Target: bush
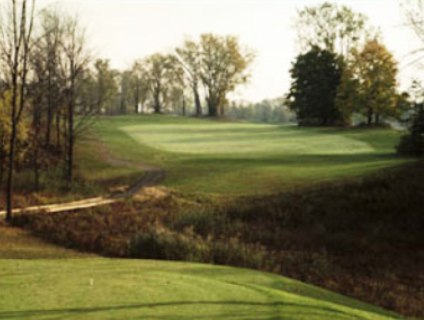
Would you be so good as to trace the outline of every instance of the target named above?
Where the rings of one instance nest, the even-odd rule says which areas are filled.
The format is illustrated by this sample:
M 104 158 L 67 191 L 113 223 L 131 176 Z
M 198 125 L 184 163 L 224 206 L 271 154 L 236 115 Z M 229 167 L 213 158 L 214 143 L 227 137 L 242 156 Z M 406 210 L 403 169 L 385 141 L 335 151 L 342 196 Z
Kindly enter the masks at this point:
M 404 135 L 401 139 L 399 144 L 396 146 L 398 154 L 408 156 L 423 156 L 424 154 L 424 136 L 408 134 L 409 135 Z
M 180 233 L 174 232 L 162 226 L 149 226 L 146 230 L 138 234 L 130 241 L 129 252 L 130 257 L 138 258 L 172 260 L 178 260 L 200 262 L 209 262 L 210 253 L 210 249 L 207 243 L 199 236 L 193 233 L 192 229 L 187 229 Z

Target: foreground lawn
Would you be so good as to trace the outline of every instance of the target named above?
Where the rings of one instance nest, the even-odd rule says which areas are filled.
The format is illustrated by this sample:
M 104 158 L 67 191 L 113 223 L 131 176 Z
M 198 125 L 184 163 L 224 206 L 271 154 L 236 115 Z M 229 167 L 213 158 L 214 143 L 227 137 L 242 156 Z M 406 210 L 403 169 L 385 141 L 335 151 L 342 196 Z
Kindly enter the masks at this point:
M 93 258 L 46 260 L 26 260 L 0 259 L 0 319 L 179 319 L 395 319 L 400 317 L 375 307 L 296 281 L 270 274 L 234 268 L 171 262 Z
M 84 161 L 83 174 L 89 179 L 101 177 L 105 181 L 108 177 L 114 179 L 125 170 L 126 177 L 137 174 L 136 163 L 143 163 L 162 167 L 168 172 L 165 184 L 185 192 L 213 193 L 230 195 L 271 193 L 289 188 L 352 176 L 359 176 L 387 167 L 397 165 L 405 161 L 395 156 L 394 146 L 398 143 L 400 133 L 387 129 L 299 128 L 295 126 L 228 122 L 167 116 L 121 116 L 100 118 L 95 127 L 96 136 L 111 155 L 127 161 L 128 166 L 113 169 L 113 166 L 104 164 L 104 158 L 99 158 L 99 150 L 91 148 L 91 155 L 83 152 L 84 160 L 95 158 L 95 160 Z

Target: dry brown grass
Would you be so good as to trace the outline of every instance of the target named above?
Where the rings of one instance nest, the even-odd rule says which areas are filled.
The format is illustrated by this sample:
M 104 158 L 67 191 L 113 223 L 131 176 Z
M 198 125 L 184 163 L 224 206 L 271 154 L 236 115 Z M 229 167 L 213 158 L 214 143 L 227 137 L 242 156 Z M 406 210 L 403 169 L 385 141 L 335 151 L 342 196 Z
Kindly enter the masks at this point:
M 23 230 L 19 228 L 8 226 L 4 223 L 0 221 L 0 259 L 46 259 L 69 258 L 81 258 L 93 256 L 92 254 L 83 253 L 73 250 L 68 249 L 52 244 L 32 235 L 29 231 Z

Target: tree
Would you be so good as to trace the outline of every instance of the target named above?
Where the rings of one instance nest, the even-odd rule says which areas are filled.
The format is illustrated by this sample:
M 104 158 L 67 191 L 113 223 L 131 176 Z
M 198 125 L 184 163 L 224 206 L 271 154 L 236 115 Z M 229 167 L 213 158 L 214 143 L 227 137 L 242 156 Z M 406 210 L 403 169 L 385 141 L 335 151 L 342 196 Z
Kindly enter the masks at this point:
M 45 126 L 45 138 L 44 143 L 45 147 L 50 148 L 53 138 L 53 124 L 56 120 L 56 147 L 60 147 L 60 112 L 59 108 L 63 104 L 61 98 L 61 90 L 63 86 L 62 80 L 60 77 L 60 68 L 62 56 L 62 52 L 61 43 L 63 38 L 64 32 L 62 25 L 61 17 L 58 11 L 54 9 L 42 9 L 40 16 L 39 34 L 37 34 L 38 39 L 35 43 L 35 49 L 32 56 L 32 64 L 39 82 L 38 86 L 41 86 L 43 103 L 45 106 L 46 119 Z
M 145 69 L 142 61 L 135 61 L 133 65 L 131 70 L 131 74 L 130 85 L 132 94 L 131 94 L 133 101 L 134 109 L 134 113 L 136 114 L 144 111 L 144 106 L 148 98 L 149 88 L 149 83 L 147 77 L 147 73 Z
M 346 70 L 350 74 L 344 76 L 339 97 L 344 96 L 342 100 L 345 104 L 340 104 L 340 108 L 351 108 L 345 114 L 352 112 L 358 112 L 367 117 L 367 125 L 374 123 L 379 126 L 382 117 L 391 116 L 395 114 L 398 97 L 396 90 L 397 86 L 396 75 L 397 77 L 397 65 L 391 53 L 377 40 L 371 40 L 366 43 L 361 51 L 354 49 Z
M 84 115 L 86 110 L 82 110 L 78 104 L 78 91 L 80 82 L 83 77 L 83 73 L 88 63 L 90 58 L 86 51 L 86 45 L 84 32 L 79 26 L 76 18 L 70 17 L 66 17 L 64 24 L 64 36 L 62 40 L 62 47 L 64 56 L 62 68 L 62 76 L 65 82 L 66 103 L 67 111 L 66 109 L 67 130 L 66 135 L 67 139 L 66 144 L 66 178 L 69 187 L 73 178 L 74 152 L 76 133 L 75 129 L 77 125 L 74 115 L 79 111 Z
M 249 77 L 248 68 L 253 60 L 254 56 L 253 52 L 246 48 L 241 47 L 237 38 L 233 36 L 219 36 L 211 34 L 202 34 L 200 40 L 200 49 L 201 53 L 200 64 L 200 77 L 205 88 L 209 116 L 220 116 L 224 115 L 224 106 L 227 101 L 227 94 L 233 91 L 238 85 L 246 83 Z
M 360 88 L 360 84 L 358 79 L 354 77 L 351 69 L 345 64 L 342 69 L 342 73 L 340 85 L 338 86 L 337 91 L 335 102 L 336 109 L 340 111 L 344 124 L 350 124 L 352 114 L 356 112 L 361 109 L 363 101 L 362 102 L 361 97 L 359 94 Z
M 201 56 L 199 44 L 195 42 L 190 40 L 186 40 L 182 47 L 176 49 L 176 54 L 177 58 L 180 62 L 184 69 L 187 75 L 193 94 L 195 106 L 195 114 L 199 117 L 202 113 L 202 109 L 198 87 L 201 76 L 200 72 L 201 68 Z
M 305 8 L 298 12 L 298 17 L 296 21 L 296 28 L 298 32 L 298 41 L 302 51 L 308 51 L 310 48 L 315 47 L 345 56 L 349 54 L 352 48 L 358 44 L 361 40 L 364 41 L 368 36 L 371 29 L 367 24 L 367 18 L 362 14 L 353 12 L 348 6 L 339 6 L 330 2 L 325 2 L 320 5 Z
M 181 111 L 181 113 L 184 117 L 187 113 L 187 101 L 185 93 L 186 89 L 188 86 L 189 79 L 185 76 L 185 72 L 184 67 L 179 61 L 177 56 L 170 56 L 170 62 L 172 67 L 169 76 L 169 85 L 167 101 L 171 103 L 171 105 L 178 114 L 178 106 Z
M 7 170 L 8 165 L 7 160 L 9 153 L 10 144 L 9 144 L 11 135 L 12 125 L 10 121 L 10 107 L 12 95 L 12 91 L 7 89 L 0 92 L 0 185 L 2 185 L 4 174 Z M 27 150 L 27 144 L 29 132 L 29 127 L 27 121 L 21 121 L 17 124 L 15 155 L 15 164 L 23 164 Z
M 22 114 L 26 105 L 27 89 L 28 59 L 31 47 L 31 37 L 34 18 L 35 0 L 32 1 L 29 7 L 26 0 L 20 1 L 20 6 L 17 0 L 11 0 L 11 10 L 7 16 L 3 18 L 2 30 L 0 31 L 2 37 L 0 46 L 1 52 L 1 58 L 8 75 L 9 85 L 11 89 L 10 114 L 11 131 L 9 140 L 6 191 L 6 221 L 12 220 L 13 198 L 14 166 L 15 164 L 17 133 Z
M 424 103 L 415 103 L 415 112 L 412 118 L 412 122 L 409 128 L 409 133 L 401 138 L 401 140 L 397 147 L 397 152 L 402 155 L 411 156 L 424 156 Z
M 165 55 L 157 53 L 146 58 L 144 62 L 145 66 L 146 75 L 149 85 L 153 103 L 153 108 L 155 113 L 161 113 L 164 111 L 162 109 L 164 101 L 166 98 L 167 83 L 168 83 L 172 75 L 172 71 L 174 60 L 171 55 Z
M 297 115 L 298 120 L 300 125 L 332 125 L 336 123 L 341 119 L 341 115 L 335 105 L 335 99 L 338 87 L 340 83 L 342 71 L 340 62 L 336 55 L 329 51 L 314 47 L 308 52 L 297 57 L 290 71 L 292 80 L 290 91 L 288 96 L 289 106 Z
M 94 64 L 95 70 L 95 87 L 96 99 L 96 113 L 104 113 L 105 111 L 113 109 L 116 101 L 115 100 L 118 93 L 118 89 L 117 80 L 118 72 L 111 69 L 109 64 L 109 60 L 97 59 Z

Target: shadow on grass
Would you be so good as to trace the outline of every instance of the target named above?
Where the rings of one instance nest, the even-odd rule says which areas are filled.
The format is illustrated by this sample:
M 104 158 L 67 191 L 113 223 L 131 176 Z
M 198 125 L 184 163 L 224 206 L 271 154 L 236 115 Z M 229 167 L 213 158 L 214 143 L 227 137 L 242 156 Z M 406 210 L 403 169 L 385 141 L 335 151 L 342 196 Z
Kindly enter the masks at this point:
M 314 166 L 319 165 L 324 167 L 336 164 L 357 164 L 370 163 L 371 165 L 375 162 L 397 160 L 402 160 L 402 158 L 398 157 L 393 153 L 376 154 L 364 153 L 362 154 L 295 154 L 262 156 L 258 157 L 240 156 L 214 157 L 179 160 L 179 163 L 183 165 L 187 163 L 187 166 L 200 165 L 215 165 L 219 167 L 223 165 L 238 166 L 250 166 L 254 167 L 269 166 L 288 166 L 293 165 L 297 166 L 310 165 Z
M 43 317 L 48 317 L 51 319 L 64 319 L 67 315 L 87 317 L 91 314 L 100 312 L 131 311 L 139 309 L 144 309 L 174 307 L 189 307 L 196 308 L 196 306 L 215 306 L 227 308 L 233 306 L 237 307 L 268 308 L 274 308 L 270 310 L 250 310 L 243 312 L 239 310 L 235 310 L 231 312 L 227 310 L 214 315 L 206 314 L 197 314 L 196 319 L 204 318 L 211 319 L 242 319 L 246 320 L 251 319 L 293 319 L 294 316 L 311 317 L 322 317 L 322 319 L 367 319 L 350 313 L 323 306 L 315 306 L 303 304 L 276 302 L 258 302 L 236 301 L 177 301 L 173 302 L 168 302 L 137 304 L 132 304 L 113 306 L 77 308 L 13 311 L 0 312 L 0 319 L 25 319 L 31 317 L 39 319 Z M 193 319 L 190 315 L 178 317 L 172 313 L 168 315 L 149 315 L 149 319 Z M 289 308 L 286 312 L 284 308 Z M 295 310 L 290 308 L 296 308 Z M 56 318 L 52 317 L 59 316 Z

